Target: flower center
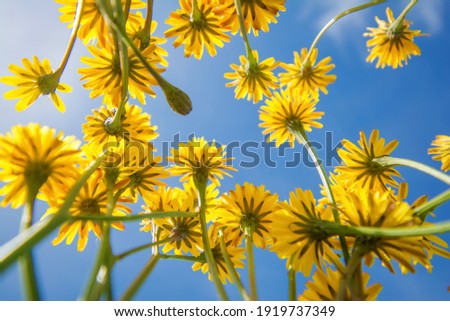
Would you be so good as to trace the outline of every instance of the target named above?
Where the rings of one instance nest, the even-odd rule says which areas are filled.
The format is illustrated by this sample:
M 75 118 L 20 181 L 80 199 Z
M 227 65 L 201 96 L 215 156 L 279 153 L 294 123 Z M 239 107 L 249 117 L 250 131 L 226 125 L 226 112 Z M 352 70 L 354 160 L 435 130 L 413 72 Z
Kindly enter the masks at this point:
M 48 163 L 41 161 L 32 161 L 27 163 L 24 173 L 26 182 L 28 187 L 29 191 L 36 194 L 40 187 L 46 182 L 52 171 L 52 167 Z
M 249 213 L 243 213 L 240 222 L 241 229 L 243 230 L 246 236 L 250 236 L 254 233 L 258 226 L 259 221 L 258 217 L 255 213 L 251 212 L 247 212 Z
M 40 77 L 37 82 L 39 90 L 40 90 L 41 94 L 46 95 L 53 93 L 54 93 L 58 85 L 59 81 L 59 76 L 54 73 L 50 73 L 52 74 L 45 75 Z
M 101 214 L 100 211 L 100 206 L 95 198 L 87 198 L 82 201 L 79 207 L 80 211 L 82 214 L 95 215 Z

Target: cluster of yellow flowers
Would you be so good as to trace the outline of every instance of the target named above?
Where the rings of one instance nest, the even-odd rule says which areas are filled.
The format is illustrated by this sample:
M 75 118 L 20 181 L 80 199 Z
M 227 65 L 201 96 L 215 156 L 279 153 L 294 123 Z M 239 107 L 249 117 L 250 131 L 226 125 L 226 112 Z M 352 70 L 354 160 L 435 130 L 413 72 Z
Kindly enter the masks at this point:
M 363 131 L 357 144 L 344 140 L 339 153 L 342 163 L 329 176 L 321 167 L 323 194 L 321 198 L 314 197 L 312 191 L 298 188 L 291 192 L 288 200 L 282 200 L 263 185 L 257 186 L 247 182 L 221 195 L 218 190 L 222 179 L 236 169 L 231 166 L 223 146 L 200 137 L 195 137 L 171 150 L 168 168 L 163 167 L 161 156 L 156 156 L 153 144 L 158 134 L 149 114 L 130 102 L 131 98 L 145 105 L 147 96 L 156 96 L 152 87 L 161 86 L 172 108 L 183 115 L 190 112 L 190 99 L 160 76 L 168 66 L 167 52 L 160 46 L 172 37 L 174 47 L 184 46 L 184 56 L 201 60 L 205 48 L 211 57 L 239 31 L 243 37 L 247 51 L 224 77 L 231 81 L 226 86 L 235 88 L 235 99 L 246 98 L 256 104 L 267 97 L 260 110 L 260 126 L 277 147 L 286 142 L 304 144 L 314 159 L 315 153 L 305 133 L 322 126 L 320 120 L 324 113 L 316 110 L 320 93 L 328 94 L 327 86 L 337 79 L 329 73 L 334 67 L 329 56 L 318 61 L 318 49 L 313 46 L 294 53 L 294 63 L 278 62 L 272 57 L 260 61 L 258 52 L 250 47 L 248 33 L 268 32 L 270 23 L 276 23 L 280 12 L 285 11 L 285 0 L 179 0 L 180 8 L 169 15 L 164 38 L 153 36 L 157 23 L 152 18 L 152 1 L 130 0 L 56 0 L 61 6 L 61 20 L 74 30 L 61 66 L 53 71 L 48 60 L 23 59 L 23 68 L 12 64 L 9 70 L 16 75 L 1 78 L 1 82 L 18 87 L 4 94 L 5 99 L 19 99 L 15 109 L 24 110 L 41 95 L 50 95 L 56 107 L 63 112 L 66 107 L 56 92 L 70 92 L 70 86 L 59 83 L 76 37 L 85 44 L 91 56 L 80 59 L 87 66 L 79 69 L 84 88 L 89 89 L 91 98 L 103 97 L 103 106 L 93 110 L 82 126 L 84 143 L 39 124 L 17 125 L 0 138 L 0 171 L 2 206 L 33 208 L 36 198 L 49 204 L 43 219 L 66 215 L 52 244 L 71 243 L 77 238 L 77 250 L 84 251 L 91 231 L 102 241 L 98 259 L 102 262 L 93 273 L 100 273 L 100 265 L 108 270 L 107 279 L 115 262 L 137 251 L 152 248 L 152 263 L 167 257 L 194 261 L 192 269 L 208 273 L 222 299 L 227 298 L 222 283 L 235 283 L 244 298 L 257 299 L 253 247 L 268 249 L 284 260 L 290 274 L 300 272 L 308 277 L 313 273 L 304 293 L 294 298 L 302 300 L 374 300 L 381 289 L 381 284 L 368 286 L 369 275 L 362 272 L 362 265 L 372 266 L 376 257 L 394 274 L 394 260 L 403 273 L 414 272 L 417 262 L 431 270 L 431 259 L 434 254 L 450 258 L 446 242 L 431 233 L 401 234 L 407 228 L 419 230 L 433 225 L 425 220 L 429 211 L 422 210 L 428 199 L 424 196 L 410 205 L 406 200 L 408 183 L 398 184 L 400 174 L 389 156 L 397 146 L 397 141 L 386 143 L 374 129 L 368 139 Z M 407 10 L 396 19 L 387 7 L 387 21 L 376 18 L 379 27 L 368 29 L 369 62 L 378 59 L 376 67 L 402 67 L 412 55 L 420 55 L 420 50 L 413 40 L 422 32 L 409 29 L 410 23 L 403 18 Z M 123 231 L 126 220 L 135 217 L 141 221 L 141 231 L 152 234 L 152 243 L 118 255 L 112 254 L 108 243 L 110 226 Z M 429 152 L 442 163 L 442 171 L 450 170 L 450 137 L 442 135 L 436 138 Z M 249 294 L 244 287 L 236 270 L 246 265 L 249 272 Z M 163 179 L 179 175 L 184 187 L 168 187 Z M 144 201 L 142 213 L 133 216 L 130 204 Z M 94 277 L 92 282 L 102 290 L 104 284 Z M 94 291 L 88 291 L 87 299 L 97 298 Z M 278 66 L 285 70 L 276 77 L 274 71 Z M 136 289 L 132 288 L 124 298 L 130 298 Z M 436 175 L 449 180 L 445 172 Z M 383 233 L 398 230 L 398 234 Z M 145 18 L 140 10 L 146 8 Z

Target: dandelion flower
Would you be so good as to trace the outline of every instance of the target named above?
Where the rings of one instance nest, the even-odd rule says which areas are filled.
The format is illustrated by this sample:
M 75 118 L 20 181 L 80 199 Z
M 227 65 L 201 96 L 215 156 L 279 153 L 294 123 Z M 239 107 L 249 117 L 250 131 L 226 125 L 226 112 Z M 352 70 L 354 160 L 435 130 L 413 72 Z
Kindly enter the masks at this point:
M 224 285 L 228 281 L 232 283 L 232 280 L 230 272 L 227 267 L 220 245 L 220 238 L 218 232 L 218 227 L 216 223 L 210 226 L 208 231 L 208 235 L 212 252 L 217 268 L 220 280 Z M 224 238 L 226 250 L 229 257 L 235 269 L 244 267 L 244 262 L 242 261 L 245 257 L 244 253 L 244 249 L 237 247 L 233 238 L 225 229 L 224 234 Z M 193 264 L 192 269 L 194 271 L 200 270 L 204 273 L 208 273 L 209 269 L 207 262 L 197 262 Z M 207 278 L 211 281 L 213 276 L 209 273 Z
M 209 178 L 215 186 L 220 186 L 220 180 L 225 176 L 232 177 L 227 171 L 237 171 L 227 163 L 233 159 L 231 158 L 226 158 L 225 151 L 225 146 L 219 145 L 215 142 L 208 143 L 203 137 L 199 138 L 193 138 L 188 142 L 180 143 L 177 149 L 172 149 L 171 154 L 168 158 L 168 161 L 173 163 L 169 169 L 171 174 L 175 176 L 182 176 L 180 181 L 186 181 L 192 178 L 206 183 Z
M 45 59 L 41 61 L 35 56 L 33 56 L 33 62 L 26 58 L 22 59 L 23 67 L 12 64 L 9 66 L 9 70 L 16 76 L 7 76 L 0 78 L 0 82 L 13 86 L 19 87 L 4 93 L 4 99 L 19 99 L 16 105 L 16 110 L 20 112 L 26 109 L 41 95 L 50 95 L 55 107 L 61 112 L 65 112 L 66 108 L 64 103 L 56 92 L 57 91 L 68 93 L 72 90 L 70 86 L 60 83 L 59 81 L 61 74 L 52 70 L 49 60 Z
M 281 259 L 287 258 L 286 264 L 287 268 L 302 272 L 306 277 L 310 274 L 314 265 L 320 269 L 325 261 L 339 260 L 332 250 L 331 236 L 323 231 L 319 225 L 323 222 L 334 221 L 332 213 L 330 208 L 323 209 L 319 209 L 311 191 L 298 188 L 295 191 L 290 193 L 289 203 L 285 202 L 279 204 L 280 210 L 275 212 L 273 216 L 273 227 L 271 231 L 273 237 L 276 241 L 271 248 Z
M 233 81 L 226 84 L 226 87 L 235 87 L 235 99 L 241 99 L 247 97 L 247 101 L 253 99 L 253 103 L 256 103 L 263 99 L 264 96 L 268 97 L 272 96 L 271 90 L 278 88 L 277 79 L 271 71 L 276 68 L 278 64 L 273 57 L 266 59 L 259 63 L 258 52 L 253 49 L 253 61 L 242 55 L 239 57 L 241 65 L 232 64 L 229 66 L 235 71 L 225 73 L 224 77 Z
M 55 130 L 32 123 L 26 126 L 17 125 L 12 128 L 10 133 L 0 137 L 0 180 L 6 184 L 0 190 L 0 195 L 5 195 L 0 206 L 6 206 L 10 203 L 13 208 L 18 208 L 26 203 L 28 194 L 35 194 L 39 190 L 46 195 L 51 195 L 73 183 L 79 176 L 78 165 L 82 156 L 79 149 L 80 142 L 76 140 L 74 136 L 63 137 L 62 132 L 56 134 Z
M 373 159 L 391 154 L 398 144 L 398 141 L 394 140 L 385 145 L 385 140 L 379 137 L 379 130 L 373 130 L 368 141 L 363 131 L 360 132 L 360 139 L 358 142 L 358 146 L 347 140 L 343 140 L 343 146 L 338 152 L 343 164 L 342 166 L 337 166 L 336 171 L 342 175 L 343 179 L 348 179 L 348 181 L 353 182 L 352 186 L 356 185 L 364 188 L 375 189 L 380 189 L 387 190 L 387 185 L 394 187 L 398 187 L 398 183 L 393 177 L 401 177 L 398 171 L 391 166 L 387 165 L 382 165 L 375 161 Z
M 326 57 L 316 64 L 318 54 L 318 50 L 314 48 L 307 61 L 308 51 L 306 48 L 302 48 L 300 55 L 298 52 L 294 52 L 294 63 L 292 64 L 282 63 L 279 65 L 287 71 L 279 74 L 280 82 L 281 86 L 286 86 L 297 90 L 301 92 L 308 92 L 316 98 L 318 98 L 319 90 L 326 94 L 328 93 L 327 86 L 336 80 L 336 75 L 327 74 L 335 67 L 331 62 L 331 57 Z
M 450 168 L 450 136 L 444 135 L 438 135 L 434 141 L 433 140 L 432 145 L 433 147 L 428 150 L 429 155 L 430 154 L 434 154 L 436 156 L 433 156 L 433 160 L 441 161 L 442 163 L 441 169 L 444 171 L 448 171 Z
M 376 66 L 376 68 L 389 66 L 395 69 L 399 67 L 403 67 L 403 64 L 407 64 L 408 60 L 412 55 L 417 56 L 421 54 L 420 48 L 414 43 L 414 37 L 423 36 L 420 30 L 410 30 L 411 21 L 403 19 L 397 22 L 394 17 L 391 8 L 386 8 L 387 21 L 374 17 L 379 27 L 371 28 L 366 28 L 370 31 L 363 35 L 372 38 L 366 42 L 370 52 L 367 61 L 372 62 L 376 59 L 378 59 Z
M 176 37 L 173 46 L 177 48 L 184 43 L 184 52 L 186 57 L 193 55 L 197 59 L 201 59 L 205 47 L 211 57 L 217 54 L 216 46 L 222 48 L 224 43 L 229 41 L 230 37 L 225 32 L 227 31 L 221 25 L 221 17 L 216 14 L 217 6 L 216 0 L 203 0 L 199 1 L 195 0 L 180 0 L 180 8 L 170 14 L 165 23 L 172 27 L 164 32 L 167 38 Z
M 329 267 L 324 270 L 317 270 L 314 274 L 311 280 L 306 282 L 306 290 L 299 296 L 298 300 L 303 301 L 333 301 L 337 300 L 337 296 L 343 277 L 343 273 L 337 270 L 333 270 Z M 375 301 L 382 288 L 380 282 L 367 287 L 370 276 L 368 273 L 363 273 L 362 278 L 362 283 L 364 291 L 365 301 Z M 343 299 L 347 301 L 352 301 L 352 297 L 347 289 Z
M 258 37 L 258 31 L 261 30 L 268 33 L 270 23 L 277 23 L 277 19 L 280 11 L 283 12 L 286 10 L 284 6 L 286 0 L 241 0 L 241 5 L 245 28 L 245 32 L 248 33 L 252 30 L 254 35 Z M 236 34 L 240 28 L 239 19 L 234 0 L 219 0 L 219 3 L 223 4 L 224 8 L 223 13 L 224 16 L 223 21 L 223 25 L 231 28 L 233 34 Z
M 102 181 L 103 177 L 97 172 L 92 175 L 84 185 L 75 199 L 69 211 L 70 216 L 90 216 L 88 215 L 102 216 L 107 215 L 107 193 L 106 186 Z M 96 237 L 100 239 L 102 235 L 102 222 L 87 220 L 76 220 L 72 222 L 65 222 L 59 230 L 59 234 L 51 243 L 56 246 L 65 240 L 67 244 L 71 244 L 78 234 L 77 251 L 83 251 L 87 244 L 89 236 L 89 232 L 92 231 Z M 56 197 L 54 196 L 48 200 L 51 207 L 46 212 L 43 217 L 56 214 L 64 202 L 67 193 L 67 189 L 58 193 Z M 130 213 L 131 209 L 117 202 L 112 214 L 114 216 L 118 216 L 118 222 L 112 222 L 111 226 L 119 230 L 124 230 L 124 226 L 119 217 Z
M 292 148 L 295 140 L 294 130 L 310 131 L 314 128 L 322 128 L 322 124 L 318 122 L 325 112 L 314 111 L 318 101 L 308 94 L 302 94 L 296 93 L 291 90 L 281 90 L 280 92 L 276 92 L 272 98 L 266 100 L 266 104 L 261 107 L 259 118 L 261 119 L 260 127 L 264 128 L 263 135 L 270 134 L 269 141 L 275 141 L 277 148 L 285 142 L 289 142 Z

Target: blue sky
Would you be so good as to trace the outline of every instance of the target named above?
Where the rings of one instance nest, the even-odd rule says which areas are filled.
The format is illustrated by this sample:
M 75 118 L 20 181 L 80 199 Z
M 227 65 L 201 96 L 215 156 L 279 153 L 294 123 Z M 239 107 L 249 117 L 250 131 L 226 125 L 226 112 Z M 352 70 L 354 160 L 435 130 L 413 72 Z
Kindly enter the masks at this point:
M 413 57 L 405 68 L 383 70 L 365 62 L 367 50 L 362 34 L 367 26 L 376 26 L 374 15 L 385 18 L 385 9 L 388 4 L 397 16 L 408 1 L 392 1 L 345 18 L 332 27 L 319 43 L 319 59 L 331 56 L 335 65 L 336 82 L 329 86 L 329 95 L 322 95 L 317 109 L 326 113 L 323 119 L 324 128 L 310 133 L 311 140 L 324 143 L 326 132 L 331 132 L 333 146 L 344 138 L 357 141 L 360 129 L 368 133 L 376 127 L 387 140 L 397 139 L 400 143 L 393 155 L 420 161 L 435 167 L 440 167 L 426 154 L 431 142 L 437 134 L 449 134 L 450 68 L 448 57 L 450 42 L 446 32 L 450 27 L 449 19 L 443 19 L 450 14 L 449 4 L 442 0 L 422 1 L 411 10 L 408 18 L 414 22 L 412 27 L 430 35 L 416 39 L 423 52 L 420 57 Z M 241 37 L 235 37 L 213 58 L 206 56 L 200 61 L 184 58 L 182 49 L 173 50 L 170 39 L 164 46 L 169 52 L 169 67 L 164 77 L 190 94 L 194 110 L 189 116 L 183 117 L 173 113 L 157 89 L 158 99 L 149 98 L 143 109 L 152 114 L 152 123 L 158 126 L 160 136 L 155 143 L 157 147 L 172 140 L 178 132 L 182 140 L 192 133 L 225 144 L 235 141 L 263 142 L 258 116 L 259 104 L 234 99 L 233 89 L 225 87 L 223 75 L 245 50 Z M 58 5 L 51 1 L 6 1 L 0 13 L 0 44 L 0 75 L 9 75 L 8 64 L 20 64 L 23 57 L 49 58 L 54 68 L 58 65 L 71 31 L 59 22 Z M 280 14 L 279 23 L 271 26 L 271 33 L 261 33 L 258 38 L 250 37 L 252 48 L 258 50 L 261 59 L 272 56 L 279 61 L 292 62 L 293 52 L 309 46 L 317 33 L 328 20 L 341 11 L 364 1 L 287 0 L 285 12 Z M 6 133 L 14 124 L 40 123 L 82 138 L 81 125 L 92 109 L 100 106 L 100 100 L 90 100 L 88 91 L 82 88 L 77 71 L 82 65 L 78 58 L 88 53 L 78 42 L 61 81 L 73 86 L 73 93 L 62 95 L 68 111 L 61 115 L 46 97 L 42 97 L 26 111 L 18 114 L 14 109 L 15 101 L 1 101 L 0 133 Z M 45 300 L 71 300 L 76 299 L 86 279 L 99 242 L 92 235 L 85 251 L 78 254 L 75 245 L 50 246 L 55 233 L 36 248 L 37 267 Z M 435 257 L 432 261 L 434 268 L 432 275 L 419 266 L 415 275 L 391 274 L 377 262 L 368 271 L 372 274 L 370 283 L 381 282 L 384 288 L 378 299 L 383 300 L 449 300 L 450 261 Z M 217 298 L 213 287 L 204 274 L 191 271 L 191 263 L 167 261 L 159 264 L 135 299 L 144 300 L 208 300 Z M 264 185 L 283 199 L 295 188 L 311 189 L 319 197 L 319 178 L 314 168 L 285 168 L 283 161 L 293 159 L 292 151 L 287 151 L 285 156 L 276 157 L 276 150 L 272 148 L 272 159 L 277 160 L 276 169 L 260 164 L 253 168 L 242 168 L 230 178 L 224 180 L 219 190 L 225 192 L 246 181 Z M 261 300 L 286 300 L 287 280 L 284 264 L 274 253 L 256 250 L 257 277 Z M 410 185 L 410 201 L 424 194 L 435 196 L 446 188 L 444 184 L 410 169 L 400 168 L 401 175 Z M 147 254 L 133 256 L 114 270 L 115 293 L 120 294 L 145 263 Z M 113 250 L 124 250 L 148 241 L 148 235 L 138 231 L 138 224 L 128 224 L 125 232 L 113 232 Z M 0 300 L 20 300 L 21 296 L 17 265 L 0 274 Z M 0 245 L 17 234 L 21 212 L 3 207 L 0 211 Z M 156 2 L 154 16 L 158 23 L 157 35 L 161 36 L 167 27 L 164 22 L 170 11 L 177 7 L 179 1 Z M 436 211 L 436 221 L 448 219 L 449 204 Z M 235 166 L 250 159 L 235 152 Z M 301 292 L 306 280 L 298 276 L 298 287 Z M 233 299 L 239 298 L 233 287 L 227 287 Z M 45 204 L 38 204 L 37 214 L 45 212 Z M 263 148 L 250 149 L 263 158 Z M 10 88 L 0 83 L 0 94 Z M 295 152 L 301 152 L 300 146 L 296 146 Z M 450 243 L 450 235 L 444 237 Z M 169 184 L 178 184 L 174 179 Z M 246 273 L 242 271 L 244 282 Z

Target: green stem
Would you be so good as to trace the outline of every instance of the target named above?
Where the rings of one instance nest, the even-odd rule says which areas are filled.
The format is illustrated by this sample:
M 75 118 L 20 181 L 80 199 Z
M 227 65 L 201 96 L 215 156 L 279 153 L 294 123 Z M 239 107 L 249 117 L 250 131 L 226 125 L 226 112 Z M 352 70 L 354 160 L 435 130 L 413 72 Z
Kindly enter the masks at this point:
M 180 260 L 184 261 L 195 262 L 206 263 L 206 259 L 202 256 L 197 257 L 180 255 L 172 255 L 162 254 L 158 254 L 158 255 L 160 259 L 171 260 Z
M 337 15 L 328 22 L 322 29 L 318 34 L 311 45 L 309 49 L 306 57 L 304 61 L 304 66 L 308 65 L 309 61 L 309 59 L 313 50 L 316 46 L 318 42 L 326 31 L 336 22 L 347 15 L 376 5 L 387 1 L 385 0 L 374 0 L 367 3 L 357 6 L 353 7 L 342 12 Z
M 119 261 L 130 255 L 134 254 L 143 250 L 169 242 L 176 240 L 176 238 L 172 237 L 170 237 L 165 239 L 154 242 L 147 244 L 142 245 L 129 250 L 122 253 L 114 256 L 114 262 Z
M 144 219 L 170 218 L 173 217 L 195 217 L 199 215 L 199 213 L 193 212 L 180 212 L 176 211 L 174 212 L 155 212 L 135 215 L 125 216 L 111 216 L 111 217 L 96 215 L 89 215 L 89 214 L 78 216 L 71 217 L 70 220 L 80 220 L 101 221 L 114 221 L 127 222 L 138 221 Z
M 446 202 L 450 200 L 450 189 L 447 189 L 447 190 L 438 195 L 424 204 L 418 207 L 414 210 L 414 215 L 418 216 L 419 217 L 424 221 L 427 215 L 437 207 Z
M 219 234 L 220 246 L 223 257 L 228 270 L 231 276 L 231 278 L 238 291 L 244 300 L 247 301 L 251 300 L 249 295 L 245 289 L 245 288 L 235 268 L 227 251 L 227 250 L 224 238 L 223 231 L 221 230 L 220 229 Z
M 296 279 L 296 273 L 293 269 L 289 269 L 288 274 L 288 300 L 291 301 L 297 301 Z
M 37 284 L 36 274 L 32 251 L 30 250 L 23 255 L 19 260 L 19 265 L 23 283 L 24 289 L 24 296 L 26 300 L 33 301 L 40 301 L 39 288 Z M 21 221 L 20 231 L 22 232 L 28 230 L 32 226 L 33 212 L 35 200 L 37 193 L 29 191 L 29 194 L 35 194 L 28 197 L 27 203 L 24 208 Z
M 228 300 L 228 297 L 226 293 L 223 285 L 220 279 L 219 274 L 214 256 L 210 245 L 207 228 L 206 217 L 206 179 L 201 182 L 196 182 L 196 186 L 199 194 L 200 208 L 200 221 L 204 252 L 209 271 L 218 294 L 221 300 Z
M 64 202 L 56 214 L 48 220 L 35 224 L 31 227 L 14 238 L 7 243 L 0 247 L 0 271 L 2 271 L 8 267 L 27 251 L 42 240 L 64 222 L 70 218 L 69 214 L 69 210 L 76 197 L 83 186 L 88 179 L 102 163 L 104 156 L 102 155 L 93 163 L 88 167 L 69 192 Z
M 127 22 L 131 6 L 131 0 L 126 0 L 126 2 L 123 10 L 124 14 L 124 19 L 125 23 Z
M 136 37 L 140 39 L 141 40 L 140 49 L 143 50 L 149 46 L 151 42 L 151 26 L 153 18 L 153 0 L 147 0 L 147 10 L 145 22 L 143 29 L 139 31 Z
M 151 273 L 155 267 L 161 256 L 157 255 L 152 255 L 151 257 L 144 267 L 141 271 L 133 281 L 124 293 L 120 299 L 122 301 L 128 301 L 132 299 L 141 287 L 145 281 Z
M 361 264 L 361 259 L 363 255 L 361 251 L 360 246 L 357 241 L 353 249 L 352 254 L 348 263 L 340 284 L 339 289 L 336 296 L 336 300 L 339 301 L 345 300 L 346 298 L 347 289 L 350 289 L 351 296 L 352 300 L 359 300 L 362 298 L 357 297 L 357 294 L 354 288 L 354 284 L 356 277 L 354 277 L 356 272 L 358 272 Z
M 196 21 L 200 21 L 202 18 L 202 13 L 198 5 L 198 4 L 197 0 L 192 0 L 192 13 L 191 20 L 195 22 Z
M 253 66 L 257 64 L 256 60 L 253 55 L 252 49 L 249 42 L 248 35 L 247 31 L 245 27 L 244 17 L 243 17 L 241 1 L 239 0 L 234 0 L 235 5 L 237 14 L 238 16 L 240 26 L 241 34 L 243 38 L 246 50 L 247 56 L 250 66 Z
M 434 168 L 429 166 L 412 160 L 406 159 L 387 156 L 375 158 L 371 160 L 383 166 L 405 166 L 410 167 L 423 172 L 440 180 L 450 186 L 450 176 Z
M 247 255 L 248 267 L 248 274 L 250 293 L 250 299 L 254 301 L 258 300 L 256 279 L 255 268 L 254 256 L 252 235 L 247 235 L 245 238 L 245 243 Z
M 411 0 L 411 1 L 404 9 L 394 22 L 392 24 L 389 28 L 390 30 L 394 30 L 396 31 L 399 29 L 403 28 L 403 22 L 404 18 L 411 8 L 418 3 L 418 0 Z
M 303 128 L 295 126 L 290 129 L 300 144 L 301 143 L 306 148 L 308 153 L 313 161 L 326 192 L 328 200 L 332 205 L 332 211 L 334 219 L 336 223 L 340 224 L 340 217 L 336 207 L 335 199 L 331 187 L 331 183 L 328 176 L 322 163 L 319 159 L 317 154 L 314 148 L 310 142 Z M 347 244 L 344 236 L 339 234 L 339 239 L 343 254 L 345 262 L 347 263 L 349 259 L 349 252 Z
M 79 0 L 77 6 L 77 8 L 70 38 L 63 57 L 61 62 L 58 68 L 56 69 L 55 74 L 58 73 L 60 78 L 66 66 L 69 59 L 71 53 L 73 49 L 76 38 L 80 24 L 82 16 L 85 3 L 85 0 Z

